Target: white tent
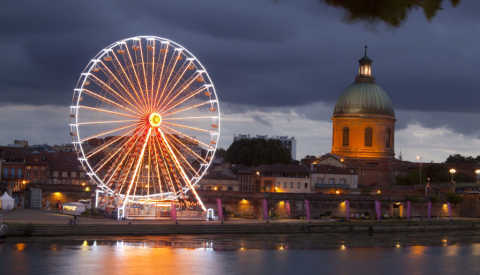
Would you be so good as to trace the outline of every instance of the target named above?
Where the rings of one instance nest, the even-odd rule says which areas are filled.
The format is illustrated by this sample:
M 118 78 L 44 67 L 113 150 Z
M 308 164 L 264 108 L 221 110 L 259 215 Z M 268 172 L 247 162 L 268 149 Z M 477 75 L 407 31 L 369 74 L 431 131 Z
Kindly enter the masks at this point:
M 14 199 L 10 197 L 7 193 L 6 191 L 0 198 L 0 206 L 2 209 L 3 210 L 13 210 L 14 206 Z

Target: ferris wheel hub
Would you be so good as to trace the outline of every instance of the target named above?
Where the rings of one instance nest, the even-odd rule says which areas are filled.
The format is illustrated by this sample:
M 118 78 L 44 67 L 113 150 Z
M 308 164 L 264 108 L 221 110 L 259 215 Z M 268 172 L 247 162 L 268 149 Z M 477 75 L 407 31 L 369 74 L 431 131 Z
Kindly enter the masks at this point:
M 151 126 L 154 127 L 159 127 L 162 121 L 162 119 L 160 115 L 161 114 L 156 113 L 152 113 L 149 117 L 149 121 Z

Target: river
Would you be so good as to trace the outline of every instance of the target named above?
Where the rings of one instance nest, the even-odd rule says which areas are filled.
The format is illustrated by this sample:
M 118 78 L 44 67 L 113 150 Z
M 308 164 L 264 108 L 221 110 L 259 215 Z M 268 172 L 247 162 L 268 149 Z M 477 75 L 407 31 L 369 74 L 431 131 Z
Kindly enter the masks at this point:
M 10 238 L 6 244 L 0 244 L 0 274 L 148 274 L 207 274 L 212 275 L 239 274 L 408 274 L 480 274 L 480 232 L 458 231 L 446 233 L 439 232 L 384 234 L 310 234 L 288 235 L 227 235 L 111 237 L 31 238 Z

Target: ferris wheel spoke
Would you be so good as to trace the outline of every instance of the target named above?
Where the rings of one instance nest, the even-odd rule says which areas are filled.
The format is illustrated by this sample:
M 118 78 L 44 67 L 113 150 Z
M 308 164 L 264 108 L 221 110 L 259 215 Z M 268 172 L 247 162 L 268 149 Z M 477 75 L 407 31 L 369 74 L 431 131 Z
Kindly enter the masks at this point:
M 152 104 L 156 105 L 155 104 L 156 101 L 157 103 L 157 99 L 158 95 L 161 85 L 164 72 L 166 58 L 168 53 L 169 48 L 169 44 L 167 43 L 165 47 L 161 47 L 160 52 L 159 59 L 157 63 L 162 63 L 162 64 L 157 66 L 157 71 L 155 74 L 155 80 L 156 80 L 158 84 L 157 85 L 155 96 Z M 158 72 L 159 74 L 158 79 L 157 76 Z
M 116 86 L 119 91 L 122 90 L 123 90 L 122 94 L 125 96 L 125 92 L 136 104 L 136 105 L 140 105 L 124 85 L 119 80 L 111 70 L 106 65 L 106 64 L 101 61 L 100 62 L 104 68 L 104 70 L 102 70 L 112 83 Z M 108 74 L 104 72 L 106 71 L 109 73 Z M 143 109 L 144 112 L 147 110 Z
M 133 175 L 129 185 L 128 190 L 125 194 L 125 198 L 124 202 L 123 207 L 124 208 L 131 190 L 135 180 L 136 175 L 138 171 L 140 165 L 143 159 L 143 157 L 148 140 L 151 133 L 152 128 L 150 128 L 146 136 L 139 158 L 138 158 L 136 167 Z
M 166 94 L 165 99 L 169 98 L 169 97 L 174 90 L 177 85 L 182 79 L 182 78 L 186 72 L 189 68 L 193 61 L 193 60 L 188 61 L 190 62 L 184 62 L 184 63 L 178 71 L 173 78 L 171 82 L 172 83 L 167 86 L 165 86 L 168 93 Z
M 168 103 L 163 106 L 159 113 L 167 112 L 172 109 L 187 101 L 188 100 L 204 91 L 204 90 L 208 88 L 205 86 L 202 87 L 197 89 L 188 94 L 183 97 L 179 99 L 171 105 L 168 105 L 180 94 L 178 94 Z M 211 99 L 208 103 L 212 103 Z M 199 106 L 202 105 L 201 103 Z
M 181 157 L 183 159 L 183 163 L 185 163 L 187 168 L 189 168 L 190 170 L 187 169 L 187 170 L 190 174 L 190 175 L 198 177 L 199 175 L 196 170 L 192 167 L 190 163 L 177 148 L 176 148 L 171 140 L 166 139 L 170 144 L 171 148 L 175 151 L 177 155 Z M 193 170 L 193 174 L 192 172 Z
M 161 119 L 164 121 L 169 120 L 176 120 L 193 119 L 217 119 L 220 117 L 216 116 L 200 116 L 196 117 L 181 117 L 169 118 L 165 118 Z
M 127 141 L 123 143 L 119 143 L 112 151 L 105 155 L 105 157 L 106 158 L 102 159 L 94 168 L 96 174 L 107 163 L 119 152 L 122 151 L 122 153 L 125 153 L 128 148 L 123 145 L 128 144 L 135 138 L 135 135 L 132 135 Z M 118 162 L 118 158 L 116 158 L 113 165 L 115 166 Z M 136 130 L 136 134 L 140 130 L 137 128 L 129 132 Z M 106 148 L 105 146 L 101 146 L 101 148 Z M 113 140 L 118 141 L 118 138 Z M 119 136 L 123 138 L 125 136 Z
M 159 138 L 159 145 L 161 149 L 163 155 L 166 161 L 167 162 L 171 172 L 171 174 L 175 180 L 179 189 L 179 191 L 182 198 L 184 196 L 183 187 L 178 175 L 177 174 L 177 167 L 173 159 L 174 157 L 169 154 L 165 144 L 162 139 L 163 138 Z M 161 135 L 161 133 L 159 130 L 158 133 L 159 131 Z
M 129 128 L 130 127 L 136 126 L 139 124 L 137 123 L 133 123 L 135 124 L 130 124 L 125 126 L 119 127 L 108 131 L 102 132 L 98 134 L 93 135 L 82 139 L 79 141 L 82 143 L 85 141 L 101 136 L 115 132 L 125 129 Z
M 147 72 L 149 76 L 151 85 L 149 85 L 149 89 L 147 89 L 147 94 L 149 94 L 149 104 L 150 109 L 153 109 L 153 103 L 152 105 L 153 99 L 153 94 L 155 75 L 155 44 L 156 44 L 154 39 L 151 40 L 151 45 L 148 45 L 148 39 L 147 42 Z
M 154 145 L 157 158 L 157 164 L 159 161 L 160 165 L 160 169 L 162 173 L 166 186 L 167 191 L 170 190 L 174 195 L 176 192 L 175 187 L 174 187 L 172 178 L 166 166 L 165 161 L 166 163 L 166 157 L 165 159 L 164 154 L 161 148 L 160 141 L 158 135 L 153 137 L 156 139 Z M 161 189 L 161 185 L 160 183 L 160 187 Z
M 121 120 L 119 121 L 101 121 L 87 122 L 77 123 L 77 125 L 81 125 L 96 124 L 118 123 L 133 122 L 139 122 L 139 120 Z
M 124 152 L 122 153 L 123 157 L 120 161 L 121 162 L 118 162 L 120 158 L 116 158 L 114 164 L 111 166 L 115 168 L 108 171 L 110 172 L 105 176 L 104 181 L 107 186 L 111 186 L 112 184 L 118 176 L 121 171 L 123 170 L 124 173 L 129 170 L 123 169 L 120 169 L 124 167 L 125 160 L 129 159 L 134 156 L 129 153 L 134 149 L 135 146 L 133 146 L 140 138 L 142 136 L 137 135 L 139 131 L 137 131 L 129 140 L 128 142 L 124 144 L 123 148 Z M 135 137 L 134 141 L 131 139 Z
M 116 112 L 103 109 L 96 108 L 82 105 L 80 105 L 76 108 L 84 109 L 101 112 L 115 115 L 127 117 L 133 118 L 140 119 L 140 116 L 136 115 L 132 115 Z
M 178 124 L 171 123 L 167 122 L 162 122 L 162 124 L 164 124 L 175 127 L 179 127 L 187 129 L 194 130 L 207 133 L 214 134 L 218 134 L 218 132 L 216 132 L 199 128 L 189 126 Z
M 136 107 L 134 107 L 136 106 L 126 99 L 111 87 L 107 84 L 94 75 L 93 76 L 92 74 L 93 78 L 91 78 L 94 82 L 104 90 L 110 94 L 114 97 L 121 102 L 126 105 L 130 105 L 131 106 L 139 111 Z
M 165 132 L 169 135 L 167 137 L 176 141 L 176 143 L 182 146 L 187 150 L 185 152 L 191 156 L 196 160 L 200 160 L 203 164 L 207 164 L 208 162 L 194 151 L 188 146 L 179 140 L 173 135 L 167 131 Z
M 200 204 L 203 210 L 206 211 L 206 209 L 197 193 L 195 189 L 191 183 L 188 177 L 179 162 L 172 150 L 163 133 L 158 129 L 157 129 L 160 134 L 166 145 L 166 146 L 170 152 L 170 153 L 177 165 L 180 171 L 180 174 L 183 176 L 184 180 L 192 192 L 195 196 L 197 200 Z
M 161 125 L 162 129 L 165 129 L 173 132 L 177 134 L 181 135 L 190 140 L 192 140 L 192 141 L 202 145 L 209 149 L 214 149 L 209 145 L 204 143 L 196 139 L 182 133 L 174 129 L 164 125 Z
M 160 101 L 156 104 L 160 110 L 160 112 L 163 112 L 166 107 L 172 102 L 196 80 L 201 74 L 202 73 L 197 73 L 192 76 L 174 92 L 173 91 L 174 96 L 167 102 L 167 98 L 165 98 L 164 102 Z M 206 88 L 206 86 L 202 86 L 204 87 L 197 89 L 190 94 L 190 95 L 194 94 L 199 93 L 199 89 Z
M 83 89 L 83 92 L 87 93 L 90 96 L 108 104 L 113 107 L 119 108 L 123 110 L 125 110 L 133 114 L 138 115 L 137 111 L 132 110 L 116 102 L 99 95 L 89 90 L 85 89 Z
M 165 72 L 167 77 L 165 79 L 161 79 L 160 84 L 163 88 L 159 98 L 159 100 L 160 102 L 163 97 L 163 96 L 165 93 L 166 88 L 168 85 L 170 79 L 174 71 L 174 69 L 178 61 L 178 56 L 181 56 L 181 53 L 175 57 L 175 52 L 172 57 L 173 58 L 170 58 L 168 65 Z
M 93 150 L 89 152 L 85 155 L 86 160 L 87 159 L 91 157 L 97 153 L 105 149 L 116 142 L 124 138 L 124 136 L 126 136 L 133 132 L 136 129 L 132 129 L 123 135 L 120 135 L 103 144 L 100 146 L 98 146 Z
M 144 104 L 142 104 L 146 110 L 145 101 L 146 103 L 142 90 L 141 82 L 140 80 L 131 55 L 129 50 L 127 46 L 126 48 L 128 55 L 128 59 L 124 54 L 124 58 L 126 65 L 127 63 L 127 71 L 128 71 L 133 83 L 136 84 L 134 90 L 139 92 L 141 96 L 141 98 L 139 95 L 139 100 Z
M 140 74 L 144 74 L 143 75 L 145 86 L 145 93 L 148 95 L 147 75 L 147 72 L 145 68 L 145 64 L 144 60 L 143 49 L 141 40 L 139 40 L 140 52 L 141 59 L 139 60 L 137 59 L 137 65 L 139 61 L 142 61 L 141 62 L 141 68 L 139 65 L 139 70 Z M 146 100 L 147 105 L 148 107 L 148 100 Z
M 136 98 L 141 102 L 141 99 L 137 92 L 137 90 L 131 78 L 127 73 L 128 69 L 126 71 L 116 54 L 113 51 L 113 54 L 115 58 L 113 63 L 117 71 L 121 72 L 123 72 L 119 74 L 122 79 L 123 83 L 124 81 L 124 86 L 127 86 L 127 81 L 130 86 L 132 90 L 135 94 Z M 140 106 L 143 110 L 145 110 L 145 106 L 141 103 Z M 125 56 L 124 55 L 124 60 L 126 60 Z M 132 98 L 134 97 L 129 93 Z
M 178 113 L 191 109 L 208 104 L 213 103 L 210 101 L 207 101 L 203 102 L 189 106 L 184 108 L 167 113 L 163 114 L 162 115 L 163 120 L 165 120 L 164 116 L 165 117 L 166 117 L 170 115 Z

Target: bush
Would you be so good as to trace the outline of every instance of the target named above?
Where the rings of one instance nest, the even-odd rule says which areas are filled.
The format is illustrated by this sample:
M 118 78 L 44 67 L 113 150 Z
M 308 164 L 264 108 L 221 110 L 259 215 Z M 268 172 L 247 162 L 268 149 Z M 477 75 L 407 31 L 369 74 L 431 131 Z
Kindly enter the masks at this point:
M 331 216 L 332 212 L 333 211 L 326 211 L 325 214 L 325 216 Z
M 464 198 L 463 196 L 457 195 L 454 193 L 450 191 L 446 193 L 447 197 L 447 202 L 454 203 L 452 204 L 457 204 L 463 202 Z
M 430 200 L 432 203 L 439 203 L 440 200 L 438 196 L 436 195 L 435 195 L 431 197 Z
M 274 216 L 272 217 L 276 218 L 280 218 L 280 215 L 277 213 L 276 213 L 272 215 Z
M 93 210 L 92 214 L 95 216 L 99 215 L 99 214 L 98 210 Z
M 227 213 L 225 214 L 233 214 L 235 213 L 227 209 L 225 212 Z
M 370 195 L 372 190 L 372 188 L 364 188 L 366 189 L 361 189 L 361 194 L 364 195 Z
M 86 210 L 82 213 L 87 216 L 91 214 L 89 210 Z
M 406 197 L 405 195 L 405 200 L 408 201 L 413 202 L 411 203 L 416 203 L 420 202 L 420 196 L 418 195 L 410 195 L 412 196 L 407 195 Z

